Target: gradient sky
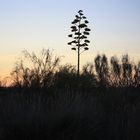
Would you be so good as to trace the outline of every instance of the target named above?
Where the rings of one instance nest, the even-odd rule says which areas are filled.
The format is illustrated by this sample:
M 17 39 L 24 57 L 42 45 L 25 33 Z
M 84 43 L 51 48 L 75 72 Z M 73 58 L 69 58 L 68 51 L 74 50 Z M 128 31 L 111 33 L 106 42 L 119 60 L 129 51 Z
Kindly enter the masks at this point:
M 90 37 L 91 43 L 89 47 L 91 49 L 81 55 L 81 63 L 83 64 L 87 62 L 93 61 L 96 54 L 99 53 L 104 53 L 108 55 L 108 56 L 115 55 L 121 56 L 122 54 L 126 53 L 130 54 L 131 58 L 136 61 L 139 59 L 140 49 L 140 0 L 0 0 L 0 75 L 7 75 L 13 69 L 16 58 L 20 56 L 22 50 L 26 49 L 30 52 L 34 51 L 37 52 L 44 48 L 49 48 L 53 50 L 55 54 L 60 55 L 65 57 L 61 60 L 65 63 L 67 62 L 69 63 L 76 64 L 76 53 L 71 50 L 67 43 L 70 39 L 66 36 L 70 33 L 70 24 L 78 10 L 82 9 L 85 15 L 90 22 L 89 26 L 92 31 Z

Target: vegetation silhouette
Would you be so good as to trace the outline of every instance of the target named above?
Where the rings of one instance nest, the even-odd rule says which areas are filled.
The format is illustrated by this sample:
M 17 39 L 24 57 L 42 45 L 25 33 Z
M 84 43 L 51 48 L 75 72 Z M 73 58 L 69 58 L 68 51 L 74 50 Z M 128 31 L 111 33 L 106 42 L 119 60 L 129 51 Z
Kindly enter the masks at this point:
M 83 54 L 83 52 L 88 50 L 89 49 L 88 46 L 90 42 L 87 38 L 87 36 L 91 33 L 88 33 L 92 30 L 90 29 L 89 29 L 87 25 L 88 25 L 89 21 L 87 19 L 84 15 L 82 10 L 79 10 L 77 16 L 76 14 L 75 18 L 71 24 L 72 24 L 71 29 L 72 34 L 69 34 L 68 37 L 72 38 L 72 41 L 67 44 L 72 46 L 72 48 L 71 49 L 75 51 L 77 51 L 78 60 L 77 65 L 77 74 L 79 77 L 80 71 L 80 56 L 82 52 Z
M 28 60 L 28 63 L 30 63 L 30 66 L 24 66 L 24 60 L 21 59 L 20 61 L 16 63 L 16 65 L 14 69 L 11 73 L 13 81 L 13 86 L 20 87 L 27 87 L 25 88 L 31 87 L 42 88 L 42 87 L 46 88 L 52 85 L 54 81 L 54 72 L 56 71 L 58 64 L 59 66 L 60 58 L 56 56 L 53 59 L 52 51 L 51 53 L 49 49 L 42 49 L 41 53 L 40 51 L 40 56 L 38 57 L 34 52 L 31 54 L 26 50 L 23 51 L 24 58 Z
M 70 64 L 62 65 L 60 65 L 60 57 L 58 56 L 54 56 L 52 52 L 48 49 L 42 49 L 39 56 L 33 52 L 34 53 L 29 53 L 26 49 L 23 53 L 25 59 L 21 59 L 20 61 L 16 63 L 16 65 L 11 73 L 12 78 L 13 82 L 12 83 L 12 87 L 27 88 L 50 89 L 48 88 L 55 89 L 60 89 L 69 88 L 73 89 L 82 90 L 84 89 L 87 90 L 99 87 L 99 88 L 120 87 L 125 87 L 123 88 L 132 87 L 139 87 L 140 85 L 140 63 L 137 64 L 130 62 L 130 58 L 129 58 L 128 54 L 122 56 L 122 58 L 119 62 L 119 60 L 116 56 L 112 56 L 109 62 L 105 54 L 101 55 L 98 54 L 95 58 L 95 59 L 94 63 L 87 63 L 87 64 L 83 66 L 82 71 L 80 72 L 78 78 L 77 76 L 77 72 L 76 67 Z M 26 58 L 30 64 L 26 66 L 25 61 Z

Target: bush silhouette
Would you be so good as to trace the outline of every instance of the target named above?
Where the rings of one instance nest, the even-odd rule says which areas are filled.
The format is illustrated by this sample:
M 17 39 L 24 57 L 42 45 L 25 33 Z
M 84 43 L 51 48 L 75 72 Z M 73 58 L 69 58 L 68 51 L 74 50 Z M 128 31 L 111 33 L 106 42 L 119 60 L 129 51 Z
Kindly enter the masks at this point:
M 119 60 L 116 56 L 112 56 L 110 60 L 110 65 L 106 56 L 107 55 L 96 55 L 94 63 L 88 63 L 83 66 L 81 71 L 77 77 L 77 71 L 74 65 L 68 64 L 64 65 L 60 65 L 60 57 L 53 56 L 52 51 L 43 49 L 41 52 L 40 58 L 34 53 L 31 54 L 25 50 L 23 54 L 30 64 L 29 66 L 25 64 L 25 60 L 21 60 L 15 67 L 12 73 L 11 72 L 13 83 L 13 87 L 28 88 L 49 89 L 49 88 L 54 89 L 59 89 L 68 88 L 80 90 L 85 89 L 92 89 L 98 87 L 102 88 L 111 87 L 139 87 L 140 85 L 140 63 L 137 64 L 131 63 L 128 55 L 123 55 L 120 61 Z
M 52 52 L 48 49 L 49 50 L 43 49 L 42 49 L 40 57 L 39 57 L 33 52 L 31 55 L 27 50 L 23 51 L 23 54 L 26 60 L 27 58 L 28 62 L 29 64 L 30 62 L 30 66 L 24 66 L 23 62 L 25 61 L 23 60 L 21 60 L 16 66 L 11 74 L 13 78 L 14 83 L 13 84 L 18 87 L 33 87 L 37 88 L 48 87 L 52 85 L 54 80 L 53 77 L 54 73 L 57 69 L 58 64 L 59 66 L 60 58 L 55 56 L 53 56 Z

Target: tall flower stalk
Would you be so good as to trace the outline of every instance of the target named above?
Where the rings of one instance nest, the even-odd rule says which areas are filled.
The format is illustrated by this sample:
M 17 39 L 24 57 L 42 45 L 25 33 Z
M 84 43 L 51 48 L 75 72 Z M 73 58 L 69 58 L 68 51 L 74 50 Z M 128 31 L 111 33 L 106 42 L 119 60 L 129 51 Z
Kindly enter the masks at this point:
M 71 49 L 75 51 L 77 51 L 78 60 L 77 65 L 77 75 L 81 74 L 80 73 L 80 54 L 83 52 L 88 50 L 90 48 L 88 48 L 90 41 L 88 39 L 88 35 L 91 33 L 88 33 L 92 30 L 88 28 L 88 24 L 89 22 L 85 16 L 84 15 L 82 10 L 79 10 L 77 15 L 75 15 L 75 19 L 71 22 L 72 26 L 71 27 L 70 26 L 71 30 L 72 33 L 67 36 L 69 37 L 73 40 L 69 42 L 68 41 L 68 45 L 71 45 L 72 47 Z

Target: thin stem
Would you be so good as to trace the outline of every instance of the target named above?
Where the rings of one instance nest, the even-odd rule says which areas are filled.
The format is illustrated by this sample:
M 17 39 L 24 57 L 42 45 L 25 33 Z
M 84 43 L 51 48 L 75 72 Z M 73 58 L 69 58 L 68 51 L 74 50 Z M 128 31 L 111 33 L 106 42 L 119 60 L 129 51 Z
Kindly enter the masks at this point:
M 77 74 L 79 77 L 80 73 L 80 35 L 78 35 L 78 62 L 77 66 L 78 64 L 77 68 L 78 66 L 77 70 Z M 80 14 L 79 26 L 81 23 L 81 16 Z M 78 26 L 79 27 L 78 31 L 80 34 L 80 27 Z

